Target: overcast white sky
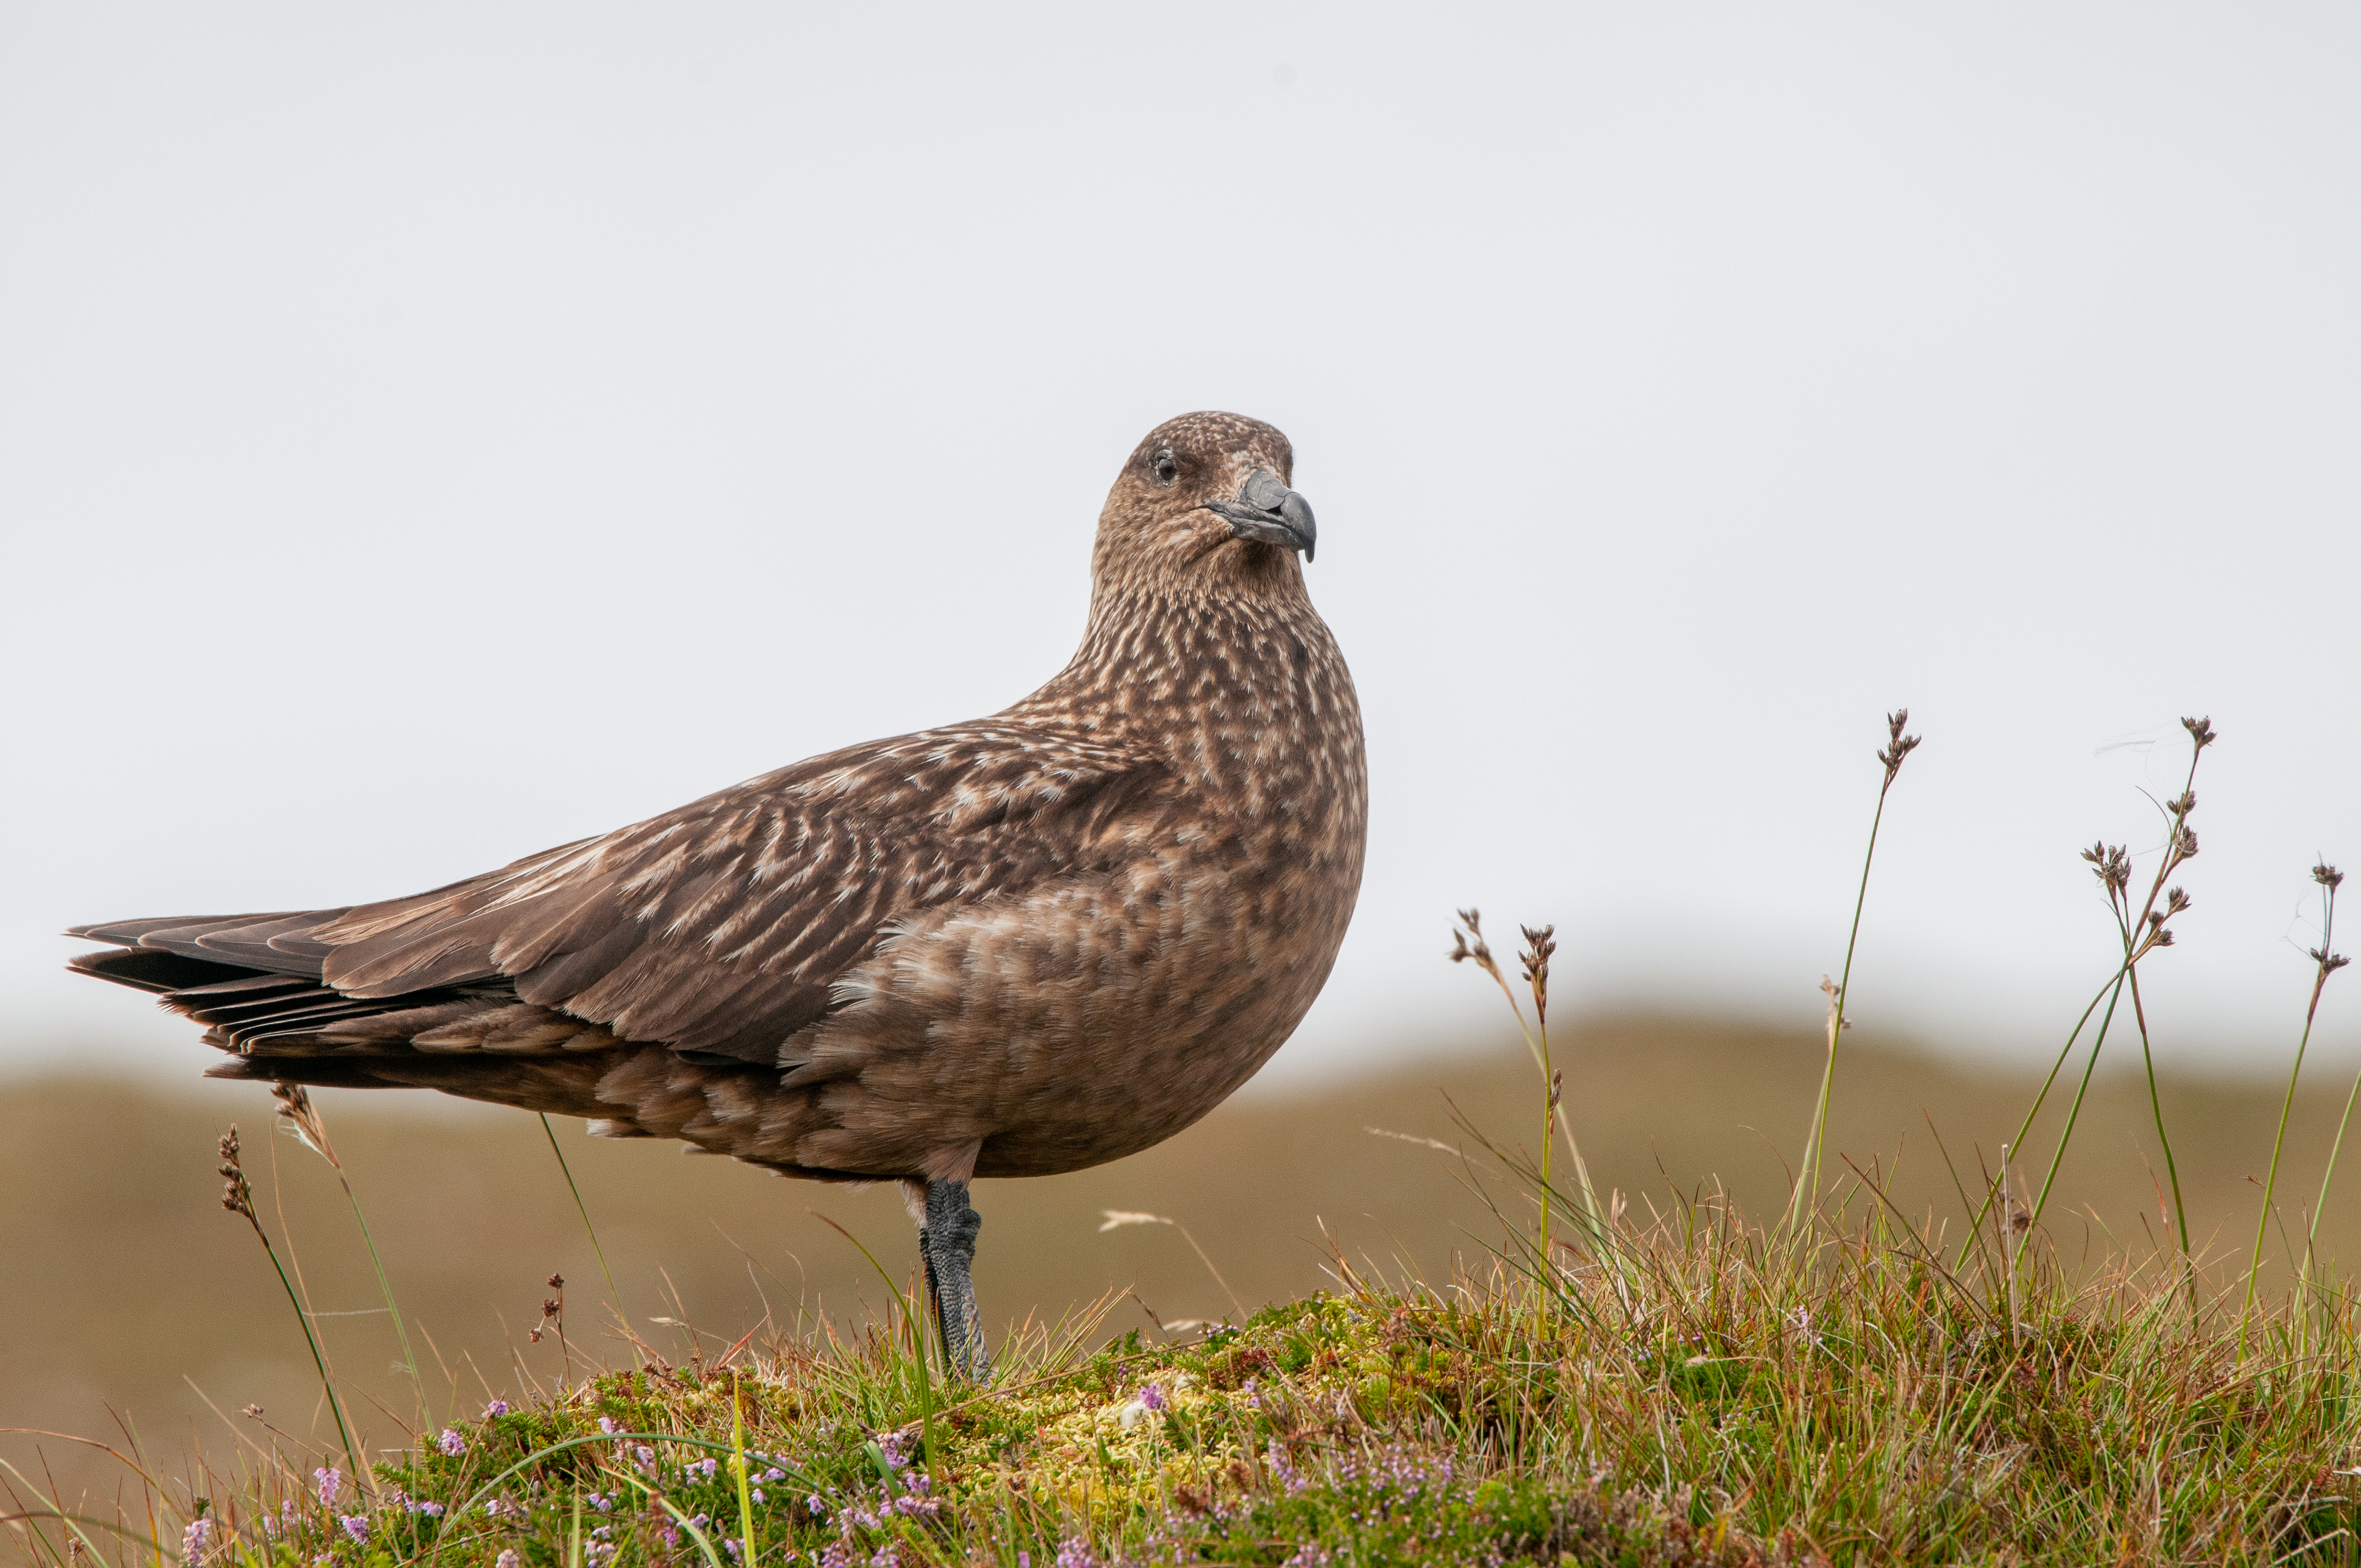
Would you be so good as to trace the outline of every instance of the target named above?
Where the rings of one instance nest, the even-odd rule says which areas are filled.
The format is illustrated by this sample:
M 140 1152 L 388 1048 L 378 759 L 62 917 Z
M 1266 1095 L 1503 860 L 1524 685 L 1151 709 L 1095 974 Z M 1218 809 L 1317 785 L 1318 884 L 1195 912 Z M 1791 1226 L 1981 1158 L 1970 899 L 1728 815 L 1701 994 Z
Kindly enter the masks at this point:
M 2111 930 L 2074 851 L 2100 836 L 2151 849 L 2184 756 L 2180 715 L 2210 713 L 2224 737 L 2200 773 L 2195 906 L 2150 983 L 2163 1047 L 2284 1059 L 2308 985 L 2315 852 L 2361 867 L 2353 591 L 2361 562 L 2361 11 L 2332 5 L 1524 6 L 40 5 L 0 5 L 0 513 L 6 522 L 0 1065 L 202 1066 L 190 1029 L 60 969 L 70 921 L 340 904 L 413 891 L 635 818 L 809 752 L 999 707 L 1056 670 L 1081 631 L 1090 529 L 1117 464 L 1152 423 L 1193 407 L 1234 408 L 1285 428 L 1323 532 L 1312 589 L 1351 658 L 1370 726 L 1373 839 L 1360 915 L 1325 997 L 1272 1071 L 1298 1082 L 1490 1023 L 1492 1003 L 1440 957 L 1454 905 L 1561 925 L 1561 996 L 1813 1018 L 1841 950 L 1888 707 L 1907 703 L 1927 741 L 1896 786 L 1855 975 L 1858 1016 L 1963 1049 L 2020 1049 L 2053 1036 L 2108 969 Z M 2360 1041 L 2361 998 L 2329 993 L 2329 1046 Z

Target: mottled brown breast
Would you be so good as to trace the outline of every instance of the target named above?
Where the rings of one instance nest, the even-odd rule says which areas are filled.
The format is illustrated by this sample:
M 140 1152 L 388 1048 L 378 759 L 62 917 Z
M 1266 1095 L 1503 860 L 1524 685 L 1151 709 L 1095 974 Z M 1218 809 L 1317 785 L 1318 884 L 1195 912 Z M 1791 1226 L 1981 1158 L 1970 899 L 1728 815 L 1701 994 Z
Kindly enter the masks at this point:
M 1290 1035 L 1325 982 L 1357 896 L 1367 835 L 1366 766 L 1358 710 L 1349 676 L 1325 625 L 1302 602 L 1282 607 L 1131 606 L 1125 623 L 1136 631 L 1119 695 L 1083 663 L 1009 714 L 1157 751 L 1175 786 L 1154 808 L 1104 823 L 1107 863 L 1005 894 L 921 914 L 843 982 L 858 1001 L 801 1035 L 789 1049 L 813 1064 L 787 1080 L 812 1084 L 816 1116 L 795 1146 L 794 1163 L 843 1169 L 954 1169 L 965 1157 L 978 1175 L 1046 1174 L 1095 1164 L 1148 1146 L 1193 1122 L 1243 1083 Z

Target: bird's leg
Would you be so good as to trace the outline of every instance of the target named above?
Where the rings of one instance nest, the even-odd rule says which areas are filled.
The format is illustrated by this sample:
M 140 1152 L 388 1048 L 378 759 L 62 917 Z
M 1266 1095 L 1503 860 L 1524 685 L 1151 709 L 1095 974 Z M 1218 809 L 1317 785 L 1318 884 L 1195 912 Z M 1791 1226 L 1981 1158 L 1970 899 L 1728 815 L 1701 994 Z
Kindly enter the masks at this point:
M 932 1180 L 927 1183 L 919 1241 L 929 1291 L 944 1344 L 955 1370 L 963 1378 L 979 1384 L 988 1379 L 991 1368 L 971 1275 L 971 1266 L 982 1219 L 969 1204 L 969 1184 L 963 1180 Z

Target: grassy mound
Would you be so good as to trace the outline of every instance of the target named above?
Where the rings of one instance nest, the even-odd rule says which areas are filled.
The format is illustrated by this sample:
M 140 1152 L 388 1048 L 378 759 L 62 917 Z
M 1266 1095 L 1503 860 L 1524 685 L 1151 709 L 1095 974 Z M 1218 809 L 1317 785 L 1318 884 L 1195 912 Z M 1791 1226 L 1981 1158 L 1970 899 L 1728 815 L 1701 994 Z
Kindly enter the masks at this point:
M 364 1480 L 269 1456 L 178 1506 L 183 1554 L 208 1563 L 381 1568 L 434 1563 L 564 1568 L 670 1563 L 761 1564 L 991 1563 L 1019 1568 L 1094 1563 L 2349 1562 L 2358 1555 L 2361 1353 L 2350 1308 L 2329 1290 L 2246 1313 L 2234 1288 L 2208 1304 L 2176 1266 L 2073 1283 L 2037 1249 L 1947 1261 L 1873 1202 L 1803 1247 L 1708 1206 L 1640 1230 L 1618 1225 L 1545 1271 L 1506 1255 L 1485 1279 L 1384 1282 L 1345 1270 L 1346 1289 L 1279 1307 L 1184 1344 L 1143 1345 L 1137 1335 L 1091 1354 L 1081 1332 L 1031 1333 L 1006 1346 L 991 1388 L 947 1386 L 901 1310 L 854 1338 L 816 1328 L 710 1365 L 644 1365 L 433 1433 Z

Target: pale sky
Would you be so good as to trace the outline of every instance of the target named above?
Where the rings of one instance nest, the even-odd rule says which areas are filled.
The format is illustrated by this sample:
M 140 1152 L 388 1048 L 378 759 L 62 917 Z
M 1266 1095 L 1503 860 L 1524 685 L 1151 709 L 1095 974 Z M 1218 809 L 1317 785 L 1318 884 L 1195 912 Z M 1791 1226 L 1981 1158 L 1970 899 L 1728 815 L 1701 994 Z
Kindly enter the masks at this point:
M 1523 6 L 44 5 L 0 4 L 0 514 L 7 532 L 0 887 L 0 1071 L 71 1064 L 192 1075 L 211 1055 L 134 995 L 63 974 L 62 925 L 107 917 L 323 906 L 412 892 L 631 820 L 813 751 L 996 709 L 1053 674 L 1080 637 L 1096 509 L 1137 437 L 1183 410 L 1232 408 L 1285 429 L 1322 530 L 1311 589 L 1350 657 L 1367 717 L 1374 799 L 1367 883 L 1329 991 L 1269 1073 L 1286 1082 L 1433 1049 L 1492 1023 L 1496 1003 L 1441 958 L 1454 905 L 1561 926 L 1560 1005 L 1726 1009 L 1810 1022 L 1841 952 L 1890 706 L 1927 736 L 1894 791 L 1855 971 L 1855 1016 L 1959 1050 L 2026 1050 L 2058 1036 L 2109 968 L 2112 928 L 2074 852 L 2100 837 L 2151 850 L 2183 763 L 2182 714 L 2212 715 L 2188 915 L 2147 982 L 2162 1050 L 2280 1063 L 2309 987 L 2316 853 L 2361 868 L 2353 590 L 2361 564 L 2361 11 L 2331 5 Z M 2331 988 L 2321 1040 L 2361 1045 L 2361 999 Z

